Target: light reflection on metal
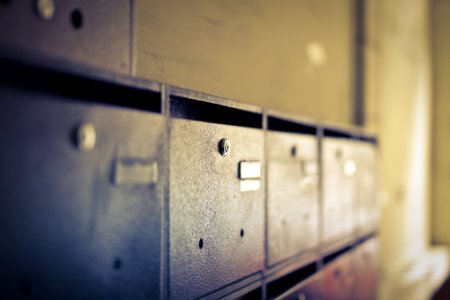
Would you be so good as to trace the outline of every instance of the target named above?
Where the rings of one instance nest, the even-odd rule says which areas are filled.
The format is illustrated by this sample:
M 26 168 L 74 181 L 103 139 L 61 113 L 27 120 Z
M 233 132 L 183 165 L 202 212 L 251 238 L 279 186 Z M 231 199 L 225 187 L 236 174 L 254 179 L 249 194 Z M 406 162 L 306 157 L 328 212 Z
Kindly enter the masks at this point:
M 239 162 L 239 179 L 251 179 L 260 178 L 261 176 L 261 163 L 258 161 L 243 161 Z
M 302 160 L 301 164 L 302 172 L 303 176 L 310 176 L 317 175 L 318 173 L 318 164 L 316 160 Z
M 241 180 L 240 183 L 240 191 L 243 192 L 252 191 L 256 191 L 260 189 L 260 180 L 258 179 L 249 179 L 245 180 Z
M 78 128 L 76 134 L 76 141 L 78 148 L 82 151 L 90 151 L 94 149 L 96 142 L 96 133 L 94 125 L 90 123 L 82 123 Z
M 156 184 L 158 177 L 158 166 L 157 162 L 148 160 L 136 159 L 130 158 L 122 159 L 116 160 L 115 164 L 114 173 L 114 184 L 119 185 L 147 185 Z
M 53 0 L 37 0 L 35 3 L 36 10 L 38 14 L 43 20 L 48 21 L 52 19 L 54 15 L 55 11 L 55 5 Z
M 355 161 L 351 159 L 348 159 L 343 165 L 343 169 L 344 173 L 348 176 L 352 176 L 356 173 L 357 169 L 357 166 Z

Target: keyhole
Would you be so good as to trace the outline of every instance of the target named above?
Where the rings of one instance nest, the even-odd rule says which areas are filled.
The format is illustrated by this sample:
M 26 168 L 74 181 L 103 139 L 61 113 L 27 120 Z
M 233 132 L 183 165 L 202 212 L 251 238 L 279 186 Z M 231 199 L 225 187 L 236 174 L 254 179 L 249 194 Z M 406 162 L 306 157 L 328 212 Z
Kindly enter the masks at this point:
M 293 157 L 297 157 L 298 153 L 298 150 L 296 146 L 292 146 L 291 149 L 291 156 Z
M 122 268 L 122 262 L 120 258 L 116 258 L 114 261 L 113 265 L 114 269 L 118 271 L 119 270 Z
M 83 24 L 83 16 L 80 10 L 78 9 L 76 9 L 72 11 L 71 16 L 71 22 L 73 27 L 77 30 L 81 28 Z

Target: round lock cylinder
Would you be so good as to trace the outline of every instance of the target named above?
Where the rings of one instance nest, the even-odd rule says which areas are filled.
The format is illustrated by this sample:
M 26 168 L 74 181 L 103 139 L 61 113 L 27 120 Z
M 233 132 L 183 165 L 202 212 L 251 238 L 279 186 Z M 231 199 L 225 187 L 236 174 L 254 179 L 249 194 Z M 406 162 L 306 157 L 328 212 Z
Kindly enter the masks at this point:
M 79 150 L 86 152 L 93 150 L 95 146 L 96 142 L 96 134 L 95 127 L 90 123 L 82 123 L 78 128 L 76 134 L 76 143 Z
M 220 140 L 219 145 L 219 151 L 222 156 L 226 156 L 230 153 L 231 149 L 231 144 L 229 140 L 225 138 L 224 138 Z
M 43 20 L 48 21 L 52 19 L 54 15 L 55 11 L 55 4 L 53 0 L 36 0 L 35 2 L 35 6 L 37 13 Z

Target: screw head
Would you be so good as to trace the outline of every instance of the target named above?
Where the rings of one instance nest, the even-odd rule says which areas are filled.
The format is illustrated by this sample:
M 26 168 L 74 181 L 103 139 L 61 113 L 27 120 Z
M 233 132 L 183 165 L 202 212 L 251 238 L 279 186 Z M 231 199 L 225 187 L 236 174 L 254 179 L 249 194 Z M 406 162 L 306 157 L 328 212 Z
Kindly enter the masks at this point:
M 38 14 L 43 20 L 48 21 L 52 19 L 54 15 L 55 11 L 55 5 L 53 0 L 36 0 L 35 3 L 36 10 Z
M 94 149 L 96 142 L 96 132 L 94 127 L 93 124 L 89 123 L 82 123 L 78 128 L 76 134 L 76 141 L 78 148 L 82 151 L 90 151 Z
M 229 140 L 225 138 L 224 138 L 220 140 L 219 145 L 219 151 L 222 156 L 226 156 L 230 153 L 231 149 L 231 144 Z

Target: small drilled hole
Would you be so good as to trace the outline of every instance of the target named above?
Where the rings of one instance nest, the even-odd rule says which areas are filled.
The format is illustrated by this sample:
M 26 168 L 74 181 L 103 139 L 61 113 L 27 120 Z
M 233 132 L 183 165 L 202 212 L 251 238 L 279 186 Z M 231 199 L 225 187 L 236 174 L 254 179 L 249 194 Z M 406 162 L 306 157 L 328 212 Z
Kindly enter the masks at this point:
M 338 160 L 342 158 L 343 155 L 341 150 L 339 149 L 337 149 L 335 153 L 336 160 L 337 158 Z
M 204 245 L 203 240 L 204 239 L 200 239 L 199 242 L 199 243 L 198 245 L 200 249 L 202 249 Z
M 117 258 L 114 260 L 113 267 L 115 270 L 120 270 L 122 267 L 122 262 L 120 258 Z
M 296 157 L 297 155 L 297 153 L 298 151 L 296 146 L 292 146 L 291 149 L 291 155 L 292 157 Z
M 83 23 L 83 16 L 80 10 L 76 9 L 72 11 L 71 16 L 71 22 L 73 27 L 78 30 L 79 29 L 82 27 Z
M 244 230 L 242 229 L 241 228 L 240 233 L 241 238 L 244 237 Z

